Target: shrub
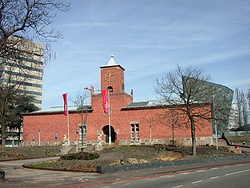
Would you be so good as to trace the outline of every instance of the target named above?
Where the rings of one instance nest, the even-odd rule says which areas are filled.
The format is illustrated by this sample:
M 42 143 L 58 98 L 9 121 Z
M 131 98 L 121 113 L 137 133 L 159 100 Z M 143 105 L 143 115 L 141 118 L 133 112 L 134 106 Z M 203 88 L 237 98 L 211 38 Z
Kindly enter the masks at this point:
M 99 158 L 101 156 L 97 153 L 92 153 L 84 152 L 80 152 L 78 153 L 68 154 L 60 157 L 60 159 L 65 160 L 91 160 Z

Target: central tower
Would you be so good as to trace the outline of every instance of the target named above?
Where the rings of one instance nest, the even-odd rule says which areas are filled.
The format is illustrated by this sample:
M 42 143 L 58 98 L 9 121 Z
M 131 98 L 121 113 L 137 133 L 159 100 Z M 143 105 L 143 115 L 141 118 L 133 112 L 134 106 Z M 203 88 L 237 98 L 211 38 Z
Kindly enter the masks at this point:
M 111 55 L 111 57 L 106 66 L 99 67 L 101 68 L 101 90 L 108 89 L 109 89 L 110 93 L 124 93 L 124 73 L 125 69 L 121 66 L 115 63 L 114 55 Z

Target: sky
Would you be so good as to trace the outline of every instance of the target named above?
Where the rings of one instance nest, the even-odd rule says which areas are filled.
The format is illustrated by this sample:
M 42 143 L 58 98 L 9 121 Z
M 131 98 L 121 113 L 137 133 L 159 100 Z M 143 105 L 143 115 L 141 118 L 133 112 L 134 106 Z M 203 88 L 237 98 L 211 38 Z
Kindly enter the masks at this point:
M 234 90 L 238 88 L 246 93 L 250 87 L 250 0 L 126 0 L 70 0 L 71 4 L 70 12 L 64 13 L 59 12 L 50 26 L 63 33 L 63 38 L 52 44 L 53 53 L 54 55 L 44 68 L 43 87 L 43 109 L 63 105 L 62 93 L 68 93 L 69 105 L 72 105 L 72 100 L 87 87 L 93 85 L 96 89 L 100 89 L 100 67 L 107 64 L 112 54 L 114 54 L 115 61 L 125 69 L 125 90 L 128 94 L 132 88 L 134 92 L 134 101 L 143 101 L 158 98 L 154 90 L 157 79 L 161 79 L 167 72 L 175 70 L 177 65 L 184 67 L 191 66 L 204 70 L 206 74 L 211 76 L 211 81 L 218 84 L 224 85 Z

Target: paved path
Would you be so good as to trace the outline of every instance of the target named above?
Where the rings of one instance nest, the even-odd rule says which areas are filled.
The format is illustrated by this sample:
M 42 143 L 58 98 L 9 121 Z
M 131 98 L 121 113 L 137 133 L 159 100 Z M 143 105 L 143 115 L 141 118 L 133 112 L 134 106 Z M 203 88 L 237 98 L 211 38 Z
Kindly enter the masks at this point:
M 53 160 L 58 158 L 47 158 L 45 159 L 26 160 L 12 161 L 0 162 L 0 169 L 5 171 L 5 180 L 4 182 L 0 182 L 0 187 L 40 187 L 49 186 L 64 185 L 74 183 L 72 184 L 79 183 L 83 183 L 92 179 L 96 179 L 96 176 L 100 176 L 100 174 L 92 173 L 80 173 L 72 172 L 56 171 L 40 170 L 23 168 L 22 165 L 27 163 L 40 161 L 43 160 Z

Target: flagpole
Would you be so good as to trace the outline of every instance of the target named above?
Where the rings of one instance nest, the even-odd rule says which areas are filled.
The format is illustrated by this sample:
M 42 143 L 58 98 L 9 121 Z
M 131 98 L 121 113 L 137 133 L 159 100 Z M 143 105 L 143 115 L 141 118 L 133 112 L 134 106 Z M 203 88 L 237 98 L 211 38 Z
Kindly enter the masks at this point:
M 111 122 L 111 116 L 110 118 L 111 114 L 110 103 L 109 88 L 108 91 L 108 105 L 109 113 L 108 111 L 109 123 L 109 146 L 111 143 L 111 124 L 110 126 Z
M 67 119 L 68 131 L 68 140 L 67 140 L 69 147 L 70 145 L 70 136 L 69 138 L 70 132 L 69 119 L 69 111 L 67 115 Z
M 70 134 L 69 119 L 68 103 L 68 93 L 64 93 L 63 95 L 64 105 L 64 115 L 67 116 L 67 123 L 68 133 L 67 140 L 67 144 L 70 145 L 70 140 L 69 136 Z

